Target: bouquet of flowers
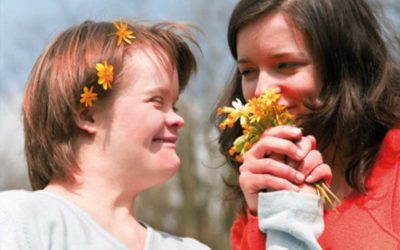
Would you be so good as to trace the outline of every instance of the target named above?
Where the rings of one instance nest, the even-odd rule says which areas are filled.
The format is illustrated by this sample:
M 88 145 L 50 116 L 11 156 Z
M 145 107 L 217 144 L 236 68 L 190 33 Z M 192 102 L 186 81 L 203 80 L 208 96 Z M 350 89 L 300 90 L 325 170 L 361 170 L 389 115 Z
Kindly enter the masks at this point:
M 238 162 L 243 162 L 243 155 L 251 148 L 253 144 L 257 142 L 260 137 L 265 130 L 272 127 L 282 125 L 295 125 L 295 116 L 289 113 L 285 106 L 276 104 L 281 96 L 274 90 L 266 90 L 261 96 L 250 99 L 245 105 L 238 99 L 232 102 L 232 107 L 223 107 L 217 109 L 217 114 L 221 115 L 226 114 L 226 118 L 219 124 L 219 128 L 223 130 L 227 128 L 232 128 L 235 123 L 239 120 L 242 130 L 242 135 L 235 139 L 232 146 L 229 150 L 229 154 Z M 313 184 L 315 187 L 319 196 L 328 201 L 331 206 L 334 207 L 334 200 L 340 203 L 340 201 L 334 193 L 330 189 L 328 185 L 323 181 L 320 181 Z

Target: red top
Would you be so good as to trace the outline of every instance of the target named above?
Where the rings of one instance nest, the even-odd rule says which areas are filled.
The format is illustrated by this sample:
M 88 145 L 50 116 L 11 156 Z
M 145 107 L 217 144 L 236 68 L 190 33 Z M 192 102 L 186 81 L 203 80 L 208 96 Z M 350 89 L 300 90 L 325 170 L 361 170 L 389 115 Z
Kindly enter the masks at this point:
M 387 133 L 382 144 L 378 158 L 373 167 L 371 174 L 366 183 L 367 193 L 363 195 L 353 193 L 348 196 L 338 208 L 339 214 L 333 211 L 325 210 L 324 215 L 325 230 L 319 240 L 321 247 L 326 250 L 347 249 L 400 249 L 400 129 L 392 129 Z M 242 214 L 236 219 L 231 229 L 231 244 L 233 250 L 265 250 L 265 236 L 258 228 L 258 222 L 257 217 L 252 216 L 248 213 L 247 221 Z

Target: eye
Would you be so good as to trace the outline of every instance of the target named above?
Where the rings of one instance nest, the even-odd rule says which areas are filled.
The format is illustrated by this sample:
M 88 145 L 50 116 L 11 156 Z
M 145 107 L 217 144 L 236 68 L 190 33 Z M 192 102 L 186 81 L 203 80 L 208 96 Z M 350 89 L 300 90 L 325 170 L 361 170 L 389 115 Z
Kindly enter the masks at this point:
M 150 100 L 150 102 L 154 103 L 157 107 L 162 107 L 164 103 L 164 101 L 162 97 L 160 96 L 154 96 L 156 97 L 152 97 Z
M 284 62 L 286 63 L 282 63 L 278 64 L 278 68 L 281 69 L 289 69 L 294 68 L 299 66 L 299 64 L 298 63 L 290 62 Z
M 283 63 L 278 63 L 276 66 L 276 71 L 283 74 L 292 74 L 296 73 L 303 64 L 296 62 L 281 62 Z
M 252 73 L 255 72 L 255 69 L 250 68 L 246 68 L 241 70 L 239 68 L 239 71 L 240 75 L 244 77 L 247 76 Z
M 244 81 L 252 81 L 252 80 L 257 78 L 258 73 L 258 69 L 256 68 L 242 68 L 244 69 L 239 69 L 239 72 L 241 76 L 243 82 Z

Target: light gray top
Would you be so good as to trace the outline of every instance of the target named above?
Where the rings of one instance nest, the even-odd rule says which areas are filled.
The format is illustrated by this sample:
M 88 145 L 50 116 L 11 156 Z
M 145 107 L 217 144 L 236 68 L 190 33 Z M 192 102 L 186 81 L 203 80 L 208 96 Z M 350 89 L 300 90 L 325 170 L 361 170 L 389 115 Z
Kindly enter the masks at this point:
M 0 192 L 0 250 L 26 250 L 30 249 L 35 250 L 41 249 L 68 250 L 94 249 L 99 250 L 125 250 L 129 248 L 112 236 L 98 224 L 83 210 L 72 202 L 47 191 L 36 191 L 34 192 L 19 190 L 8 191 Z M 210 248 L 203 244 L 191 238 L 185 238 L 173 236 L 163 232 L 157 231 L 146 225 L 147 227 L 147 237 L 145 241 L 145 250 L 181 250 L 185 249 L 202 250 L 209 250 Z
M 259 224 L 260 230 L 267 234 L 266 245 L 266 250 L 319 250 L 321 248 L 317 240 L 322 233 L 324 228 L 323 217 L 323 206 L 320 204 L 318 196 L 310 194 L 287 191 L 274 191 L 276 192 L 259 193 L 258 212 Z

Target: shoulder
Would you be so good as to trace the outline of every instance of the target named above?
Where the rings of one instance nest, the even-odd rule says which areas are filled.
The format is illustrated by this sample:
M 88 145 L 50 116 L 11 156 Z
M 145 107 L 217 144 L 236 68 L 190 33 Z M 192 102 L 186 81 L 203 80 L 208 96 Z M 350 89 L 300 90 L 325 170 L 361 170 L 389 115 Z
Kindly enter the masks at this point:
M 392 153 L 400 154 L 400 128 L 395 128 L 393 129 L 389 130 L 385 136 L 385 137 L 382 144 L 382 150 L 385 151 L 389 151 Z
M 368 196 L 363 196 L 362 202 L 368 201 L 370 207 L 374 207 L 381 206 L 381 203 L 385 201 L 388 206 L 397 207 L 400 200 L 400 133 L 400 129 L 396 128 L 388 131 L 382 143 L 380 151 L 377 159 L 375 162 L 370 175 L 366 183 L 367 192 Z M 374 196 L 374 199 L 370 198 Z
M 27 191 L 19 190 L 11 190 L 9 191 L 4 191 L 0 192 L 0 225 L 2 225 L 14 218 L 16 216 L 11 216 L 20 212 L 20 208 L 26 203 L 29 198 L 31 192 Z
M 29 227 L 33 228 L 38 227 L 45 221 L 51 218 L 55 211 L 60 207 L 59 202 L 47 195 L 42 191 L 11 190 L 0 192 L 0 222 L 2 226 L 11 223 L 17 225 L 22 222 L 23 227 Z
M 400 162 L 400 129 L 396 128 L 388 131 L 385 136 L 382 142 L 378 156 L 375 162 L 370 176 L 367 182 L 367 187 L 374 184 L 375 179 L 389 178 L 393 178 L 394 176 L 398 176 L 399 172 Z
M 392 184 L 394 180 L 400 178 L 400 129 L 396 128 L 388 131 L 385 136 L 382 142 L 378 156 L 374 164 L 371 172 L 366 183 L 367 189 L 374 189 L 377 187 L 382 187 L 382 185 L 386 185 L 392 188 Z
M 67 206 L 63 201 L 54 197 L 50 194 L 44 191 L 11 190 L 0 192 L 0 227 L 15 227 L 17 235 L 26 235 L 30 238 L 36 238 L 39 234 L 53 230 L 52 225 L 63 225 L 73 217 L 74 211 Z
M 183 250 L 187 249 L 196 250 L 211 250 L 208 246 L 192 238 L 186 237 L 180 237 L 169 234 L 165 232 L 155 230 L 148 226 L 147 225 L 148 234 L 145 245 L 145 250 L 165 249 L 172 250 Z
M 35 221 L 35 213 L 31 208 L 36 196 L 33 192 L 21 190 L 14 190 L 10 191 L 6 191 L 0 192 L 0 249 L 25 249 L 39 247 L 37 233 L 40 229 L 37 224 L 32 224 L 32 221 Z M 34 235 L 34 237 L 30 237 L 30 235 Z
M 27 213 L 47 213 L 50 208 L 60 202 L 57 201 L 48 195 L 45 194 L 44 191 L 37 191 L 15 190 L 6 191 L 0 192 L 0 210 L 4 212 Z M 46 203 L 46 212 L 43 208 Z
M 10 190 L 8 191 L 4 191 L 0 192 L 0 213 L 5 213 L 15 211 L 13 212 L 18 212 L 22 208 L 32 202 L 33 196 L 34 198 L 33 192 L 29 191 L 21 190 Z
M 29 201 L 32 192 L 21 190 L 9 190 L 11 191 L 6 191 L 0 192 L 0 224 L 3 225 L 12 221 L 16 219 L 21 212 L 24 207 Z
M 0 201 L 6 200 L 11 201 L 20 201 L 24 200 L 32 194 L 34 192 L 23 190 L 6 190 L 8 191 L 4 191 L 0 192 Z

